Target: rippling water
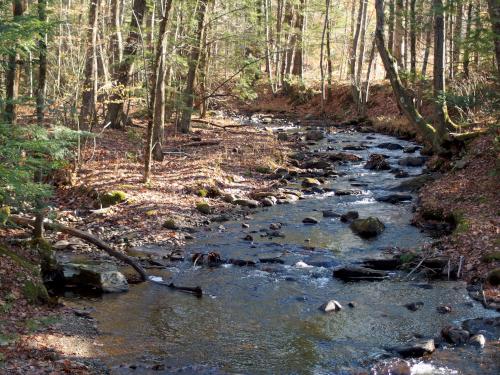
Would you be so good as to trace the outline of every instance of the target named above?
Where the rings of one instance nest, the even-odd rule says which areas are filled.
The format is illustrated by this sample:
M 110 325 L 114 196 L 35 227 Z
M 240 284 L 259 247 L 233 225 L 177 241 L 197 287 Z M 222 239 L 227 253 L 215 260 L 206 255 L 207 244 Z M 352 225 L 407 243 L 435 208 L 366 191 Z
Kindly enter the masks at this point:
M 379 282 L 344 283 L 332 277 L 332 266 L 352 263 L 362 258 L 380 255 L 382 249 L 389 247 L 417 248 L 430 239 L 410 224 L 412 203 L 393 205 L 375 201 L 374 197 L 387 191 L 402 180 L 387 172 L 372 172 L 362 168 L 363 163 L 351 163 L 337 168 L 348 174 L 326 184 L 336 189 L 364 189 L 361 195 L 337 196 L 330 194 L 312 196 L 298 202 L 255 211 L 247 229 L 243 229 L 240 222 L 224 223 L 225 231 L 197 232 L 197 240 L 188 248 L 188 252 L 217 251 L 223 258 L 256 259 L 263 253 L 282 255 L 285 264 L 262 264 L 255 267 L 228 266 L 215 268 L 193 267 L 187 261 L 174 268 L 157 272 L 157 276 L 174 281 L 177 285 L 202 286 L 205 296 L 200 299 L 150 283 L 132 286 L 127 294 L 107 295 L 91 304 L 97 308 L 95 315 L 104 334 L 101 338 L 106 362 L 112 366 L 132 363 L 139 364 L 135 370 L 125 366 L 115 368 L 116 372 L 124 374 L 173 373 L 212 374 L 225 373 L 268 374 L 347 374 L 352 368 L 368 368 L 377 360 L 386 356 L 388 347 L 407 342 L 415 336 L 434 337 L 444 325 L 491 314 L 475 302 L 471 304 L 463 282 L 434 282 L 431 289 L 424 289 L 414 282 L 390 280 Z M 492 373 L 491 354 L 474 355 L 476 361 L 456 361 L 468 354 L 450 352 L 449 356 L 437 355 L 437 364 L 416 361 L 411 369 L 413 374 Z M 349 151 L 366 159 L 370 153 L 378 152 L 388 155 L 390 163 L 396 167 L 399 156 L 409 156 L 399 151 L 382 150 L 372 147 L 382 142 L 395 142 L 405 146 L 410 144 L 387 136 L 371 134 L 335 134 L 316 147 L 334 146 L 340 151 L 344 145 L 366 143 L 371 147 L 367 150 Z M 321 212 L 324 208 L 341 212 L 357 209 L 361 217 L 377 216 L 386 224 L 386 230 L 374 240 L 364 240 L 354 235 L 347 225 L 334 218 L 323 218 Z M 273 222 L 282 222 L 284 238 L 269 239 L 253 232 L 254 245 L 242 239 L 246 234 L 266 228 Z M 329 299 L 337 299 L 344 307 L 341 312 L 323 315 L 317 308 Z M 424 300 L 423 309 L 411 313 L 404 304 Z M 444 303 L 452 305 L 452 313 L 445 315 L 437 314 L 436 307 Z M 318 225 L 305 226 L 301 220 L 308 215 L 321 220 Z M 329 267 L 295 267 L 298 261 L 314 264 L 323 263 Z M 362 188 L 351 186 L 352 179 L 368 185 Z M 420 168 L 405 168 L 413 175 L 421 173 Z M 346 307 L 349 301 L 356 303 L 354 308 Z M 485 368 L 480 367 L 483 360 L 489 363 Z

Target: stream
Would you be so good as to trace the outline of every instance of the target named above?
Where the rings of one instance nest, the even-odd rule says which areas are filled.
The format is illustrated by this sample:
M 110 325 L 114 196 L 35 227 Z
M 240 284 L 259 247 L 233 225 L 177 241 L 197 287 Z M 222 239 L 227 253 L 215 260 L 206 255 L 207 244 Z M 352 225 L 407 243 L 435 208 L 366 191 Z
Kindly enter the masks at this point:
M 360 369 L 369 370 L 376 362 L 393 356 L 388 348 L 406 343 L 416 336 L 433 338 L 443 327 L 473 318 L 499 315 L 469 298 L 464 282 L 412 280 L 397 277 L 377 282 L 344 282 L 332 277 L 332 268 L 355 263 L 364 258 L 382 257 L 393 248 L 417 249 L 431 239 L 411 224 L 413 201 L 394 204 L 375 201 L 375 197 L 390 193 L 404 178 L 396 179 L 391 171 L 373 171 L 362 168 L 371 153 L 386 154 L 388 162 L 414 176 L 422 173 L 421 167 L 402 167 L 397 164 L 400 158 L 420 154 L 378 148 L 379 143 L 390 142 L 406 147 L 414 144 L 385 135 L 347 131 L 330 135 L 312 146 L 312 150 L 342 151 L 344 147 L 358 149 L 346 151 L 361 156 L 364 160 L 338 165 L 340 176 L 326 181 L 324 188 L 360 190 L 356 194 L 339 196 L 331 192 L 307 195 L 298 202 L 253 210 L 245 219 L 212 224 L 210 231 L 198 231 L 185 254 L 216 251 L 225 259 L 233 258 L 256 261 L 256 266 L 223 265 L 219 267 L 193 266 L 189 256 L 165 270 L 156 270 L 155 274 L 178 285 L 201 286 L 205 296 L 199 298 L 150 283 L 131 285 L 129 293 L 111 294 L 78 302 L 95 307 L 93 315 L 98 321 L 104 361 L 118 374 L 353 374 Z M 498 352 L 487 345 L 483 350 L 470 347 L 441 349 L 427 359 L 409 361 L 412 374 L 491 374 L 500 372 Z M 385 231 L 374 239 L 362 239 L 336 217 L 324 218 L 321 211 L 329 209 L 341 213 L 356 210 L 362 218 L 375 215 L 385 224 Z M 333 298 L 343 306 L 340 312 L 322 313 L 317 307 Z M 281 237 L 270 237 L 261 232 L 272 223 L 282 223 Z M 423 300 L 423 308 L 411 312 L 403 305 Z M 450 314 L 439 314 L 435 309 L 444 303 L 453 306 Z M 301 221 L 306 217 L 314 217 L 320 222 L 315 225 L 306 225 Z M 278 258 L 279 262 L 261 263 L 258 258 Z M 244 240 L 250 234 L 254 241 Z

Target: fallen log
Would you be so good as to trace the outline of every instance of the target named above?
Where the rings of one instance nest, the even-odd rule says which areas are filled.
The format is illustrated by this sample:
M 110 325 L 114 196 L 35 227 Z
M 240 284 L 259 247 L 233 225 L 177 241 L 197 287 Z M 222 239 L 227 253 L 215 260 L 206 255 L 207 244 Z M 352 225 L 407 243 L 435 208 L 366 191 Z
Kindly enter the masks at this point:
M 143 281 L 148 281 L 148 276 L 145 270 L 137 263 L 132 259 L 126 255 L 121 253 L 114 249 L 102 240 L 88 233 L 74 228 L 68 227 L 56 222 L 44 222 L 44 228 L 51 230 L 69 234 L 92 244 L 114 257 L 133 267 L 140 276 Z M 32 226 L 35 224 L 35 220 L 15 215 L 10 215 L 8 219 L 18 225 L 27 226 Z
M 139 275 L 142 281 L 147 281 L 164 285 L 172 289 L 187 293 L 193 294 L 198 297 L 202 296 L 202 290 L 200 286 L 192 287 L 188 287 L 178 286 L 173 283 L 160 282 L 156 281 L 148 275 L 142 266 L 126 255 L 119 252 L 103 241 L 87 232 L 79 230 L 74 228 L 68 227 L 56 222 L 44 222 L 44 228 L 50 230 L 66 233 L 86 241 L 94 245 L 114 257 L 133 267 Z M 16 215 L 10 215 L 9 220 L 16 224 L 24 226 L 33 226 L 36 220 Z

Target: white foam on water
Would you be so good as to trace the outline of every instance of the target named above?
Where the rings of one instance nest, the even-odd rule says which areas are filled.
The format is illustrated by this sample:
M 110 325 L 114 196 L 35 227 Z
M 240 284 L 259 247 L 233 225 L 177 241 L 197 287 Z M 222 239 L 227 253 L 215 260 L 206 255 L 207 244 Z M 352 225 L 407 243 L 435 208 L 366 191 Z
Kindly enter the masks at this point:
M 295 265 L 295 267 L 300 268 L 313 268 L 313 266 L 306 263 L 302 261 L 298 261 Z
M 147 278 L 151 281 L 156 282 L 162 282 L 164 281 L 162 277 L 156 276 L 150 276 Z
M 444 367 L 437 367 L 429 363 L 420 362 L 415 364 L 411 367 L 411 375 L 449 375 L 458 374 L 458 372 L 454 370 Z

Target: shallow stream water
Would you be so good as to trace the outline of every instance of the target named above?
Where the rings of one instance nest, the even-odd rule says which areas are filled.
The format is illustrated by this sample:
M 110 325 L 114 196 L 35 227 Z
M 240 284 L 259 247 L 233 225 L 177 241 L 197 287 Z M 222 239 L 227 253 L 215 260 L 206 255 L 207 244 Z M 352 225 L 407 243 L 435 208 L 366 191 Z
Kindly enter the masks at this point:
M 338 170 L 346 175 L 328 181 L 325 186 L 335 189 L 361 189 L 361 194 L 338 197 L 331 193 L 311 195 L 295 203 L 254 210 L 249 219 L 224 223 L 224 228 L 198 232 L 186 253 L 217 251 L 224 258 L 250 259 L 256 261 L 264 254 L 279 255 L 285 264 L 259 264 L 255 267 L 224 266 L 220 267 L 193 266 L 189 260 L 169 269 L 157 271 L 157 275 L 178 285 L 201 286 L 204 292 L 203 299 L 172 291 L 163 286 L 150 283 L 133 285 L 127 294 L 104 295 L 101 299 L 87 301 L 97 309 L 94 314 L 104 335 L 100 338 L 105 361 L 119 374 L 220 374 L 333 374 L 352 373 L 353 369 L 369 369 L 376 361 L 389 355 L 388 348 L 408 342 L 417 335 L 424 337 L 435 337 L 444 326 L 472 318 L 495 315 L 470 299 L 462 282 L 432 282 L 431 287 L 423 288 L 421 281 L 405 281 L 399 278 L 377 282 L 345 283 L 332 277 L 332 267 L 354 263 L 364 258 L 382 256 L 387 249 L 396 247 L 417 249 L 430 239 L 410 224 L 413 202 L 394 204 L 377 202 L 374 197 L 385 194 L 404 179 L 397 179 L 388 171 L 370 171 L 362 168 L 370 153 L 381 153 L 387 155 L 392 166 L 401 168 L 413 175 L 421 174 L 421 168 L 397 166 L 399 158 L 418 155 L 376 148 L 381 142 L 394 142 L 408 147 L 411 143 L 382 135 L 345 132 L 331 135 L 311 148 L 323 151 L 328 147 L 341 151 L 346 145 L 366 145 L 367 149 L 349 152 L 363 157 L 364 161 L 339 165 Z M 491 374 L 499 370 L 494 351 L 451 350 L 423 362 L 413 361 L 414 374 Z M 323 218 L 321 211 L 327 209 L 342 213 L 349 210 L 357 210 L 361 217 L 376 216 L 386 225 L 385 231 L 375 239 L 365 240 L 357 236 L 337 218 Z M 283 223 L 282 238 L 261 237 L 261 230 L 276 222 Z M 318 306 L 331 299 L 339 301 L 344 307 L 340 312 L 325 314 L 318 310 Z M 424 301 L 423 309 L 411 313 L 404 305 L 416 301 Z M 450 303 L 453 312 L 444 315 L 436 313 L 436 306 Z M 321 221 L 316 225 L 303 225 L 302 220 L 309 215 Z M 299 260 L 313 267 L 302 268 L 295 266 Z M 248 234 L 254 237 L 253 243 L 242 239 Z M 251 227 L 242 229 L 242 222 L 247 222 Z M 347 307 L 352 300 L 354 308 Z

